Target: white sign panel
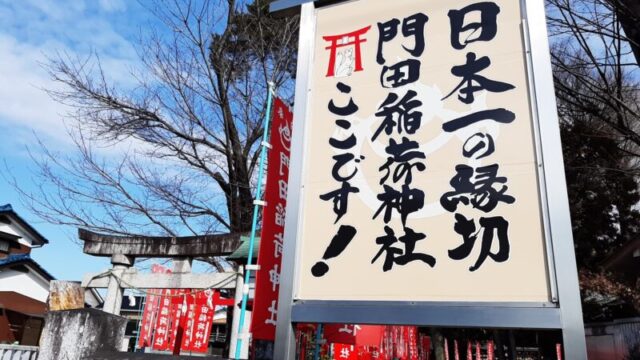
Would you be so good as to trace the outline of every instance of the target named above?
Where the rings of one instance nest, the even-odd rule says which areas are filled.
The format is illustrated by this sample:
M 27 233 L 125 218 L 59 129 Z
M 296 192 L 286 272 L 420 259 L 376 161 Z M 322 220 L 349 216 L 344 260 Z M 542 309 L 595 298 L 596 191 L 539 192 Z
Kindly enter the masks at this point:
M 529 89 L 520 3 L 512 0 L 475 1 L 421 0 L 358 0 L 317 9 L 313 60 L 305 131 L 301 210 L 299 215 L 297 277 L 293 298 L 302 300 L 533 302 L 549 302 L 550 290 L 536 158 L 535 122 L 531 114 L 532 98 Z

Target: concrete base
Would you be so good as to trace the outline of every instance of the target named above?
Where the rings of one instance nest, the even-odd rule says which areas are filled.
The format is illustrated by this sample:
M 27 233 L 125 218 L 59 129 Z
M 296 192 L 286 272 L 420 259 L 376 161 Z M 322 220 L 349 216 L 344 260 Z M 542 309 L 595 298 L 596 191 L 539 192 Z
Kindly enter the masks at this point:
M 77 310 L 55 311 L 47 313 L 40 344 L 39 360 L 70 360 L 97 359 L 93 354 L 97 352 L 115 352 L 119 350 L 124 336 L 127 319 L 123 317 L 110 314 L 94 309 L 81 309 Z

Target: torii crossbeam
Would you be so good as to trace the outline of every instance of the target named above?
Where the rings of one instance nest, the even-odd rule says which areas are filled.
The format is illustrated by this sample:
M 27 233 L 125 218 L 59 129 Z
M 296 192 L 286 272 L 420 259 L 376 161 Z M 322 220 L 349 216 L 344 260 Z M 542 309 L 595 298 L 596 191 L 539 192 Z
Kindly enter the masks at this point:
M 191 274 L 191 263 L 194 258 L 221 256 L 229 255 L 239 247 L 241 234 L 224 234 L 178 237 L 120 236 L 96 233 L 83 229 L 78 229 L 78 236 L 84 243 L 84 252 L 93 256 L 110 257 L 113 268 L 102 273 L 86 274 L 81 286 L 89 288 L 108 288 L 103 310 L 110 313 L 118 314 L 120 310 L 123 289 L 162 289 L 166 288 L 181 289 L 231 289 L 236 287 L 237 272 L 224 272 L 204 274 Z M 172 258 L 174 265 L 173 274 L 139 274 L 133 266 L 136 257 L 153 258 Z

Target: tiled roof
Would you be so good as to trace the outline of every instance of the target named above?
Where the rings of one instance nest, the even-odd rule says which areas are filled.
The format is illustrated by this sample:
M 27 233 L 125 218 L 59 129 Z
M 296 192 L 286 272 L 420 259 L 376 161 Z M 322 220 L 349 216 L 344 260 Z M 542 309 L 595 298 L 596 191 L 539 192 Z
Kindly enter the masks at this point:
M 249 243 L 250 238 L 247 236 L 242 236 L 241 239 L 242 243 L 232 254 L 227 257 L 228 260 L 232 260 L 240 262 L 245 263 L 248 257 L 249 249 Z M 260 245 L 260 237 L 256 236 L 254 241 L 253 252 L 253 259 L 255 260 L 258 256 Z
M 8 257 L 4 259 L 0 259 L 0 267 L 13 264 L 19 262 L 32 260 L 29 254 L 13 254 L 8 256 Z
M 0 270 L 5 267 L 16 264 L 27 264 L 33 266 L 34 270 L 38 272 L 49 280 L 55 280 L 55 277 L 39 265 L 36 261 L 31 258 L 29 254 L 13 254 L 5 258 L 0 260 Z
M 6 204 L 4 205 L 0 205 L 0 215 L 4 215 L 12 219 L 27 230 L 34 238 L 43 244 L 49 244 L 49 241 L 27 222 L 15 212 L 10 204 Z

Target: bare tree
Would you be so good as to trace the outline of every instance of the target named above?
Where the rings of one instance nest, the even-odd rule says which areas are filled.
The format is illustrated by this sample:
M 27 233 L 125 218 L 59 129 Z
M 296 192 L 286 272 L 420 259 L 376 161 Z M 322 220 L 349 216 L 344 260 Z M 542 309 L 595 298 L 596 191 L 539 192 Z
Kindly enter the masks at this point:
M 608 0 L 610 4 L 614 7 L 617 16 L 626 36 L 627 41 L 629 42 L 635 56 L 636 62 L 640 63 L 640 3 L 636 0 Z
M 548 18 L 552 40 L 552 60 L 554 68 L 554 78 L 562 116 L 565 108 L 577 109 L 588 114 L 599 123 L 598 137 L 603 135 L 618 139 L 620 148 L 632 159 L 640 155 L 640 108 L 638 102 L 638 93 L 640 86 L 638 79 L 638 64 L 632 50 L 634 40 L 629 38 L 623 30 L 623 24 L 618 14 L 622 12 L 629 13 L 616 6 L 624 0 L 548 0 Z M 565 120 L 572 118 L 564 116 Z
M 268 1 L 257 0 L 252 4 L 234 0 L 162 1 L 149 8 L 165 27 L 147 31 L 138 48 L 142 70 L 131 74 L 137 86 L 122 88 L 110 82 L 97 57 L 82 60 L 68 56 L 56 56 L 48 65 L 52 79 L 63 85 L 62 90 L 49 90 L 52 98 L 73 108 L 67 120 L 77 152 L 62 154 L 40 142 L 43 151 L 33 152 L 37 167 L 36 182 L 40 184 L 39 191 L 29 192 L 16 185 L 35 213 L 54 223 L 71 225 L 114 234 L 152 233 L 166 235 L 185 233 L 242 232 L 250 229 L 252 210 L 252 175 L 257 165 L 259 141 L 266 107 L 267 83 L 272 82 L 286 96 L 291 96 L 293 70 L 295 66 L 298 24 L 296 18 L 274 19 L 268 13 Z
M 606 295 L 635 306 L 637 301 L 624 295 L 624 290 L 635 284 L 625 284 L 625 278 L 602 270 L 603 259 L 628 241 L 636 239 L 640 230 L 640 213 L 637 209 L 640 194 L 637 180 L 640 173 L 640 81 L 638 70 L 640 36 L 637 20 L 640 13 L 640 4 L 635 0 L 547 0 L 547 11 L 552 43 L 552 57 L 555 87 L 558 100 L 566 174 L 577 262 L 580 272 L 580 283 L 583 296 L 583 314 L 587 322 L 599 320 L 611 313 L 607 305 L 594 300 L 598 296 Z

